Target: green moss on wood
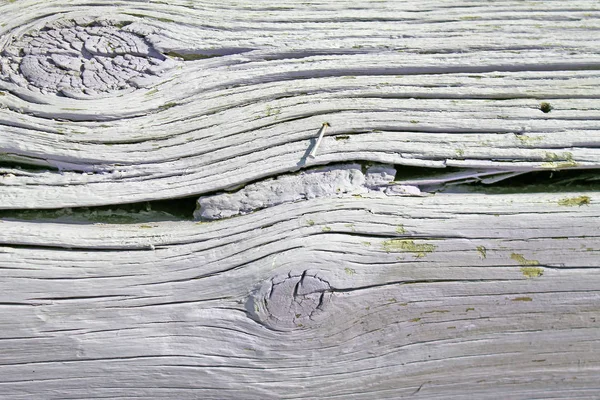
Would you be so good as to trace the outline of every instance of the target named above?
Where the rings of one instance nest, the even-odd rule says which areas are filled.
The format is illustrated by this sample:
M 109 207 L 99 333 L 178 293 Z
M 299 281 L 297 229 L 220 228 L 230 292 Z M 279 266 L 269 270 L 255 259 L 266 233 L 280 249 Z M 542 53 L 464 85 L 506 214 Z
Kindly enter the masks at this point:
M 553 108 L 550 103 L 546 102 L 542 102 L 540 105 L 540 110 L 544 113 L 549 113 Z
M 535 278 L 543 275 L 543 269 L 538 267 L 521 267 L 521 271 L 523 275 L 529 278 Z
M 174 102 L 169 102 L 159 107 L 160 110 L 163 111 L 174 107 L 178 105 L 178 103 Z
M 486 247 L 482 246 L 477 246 L 477 248 L 476 248 L 480 255 L 482 259 L 485 259 L 486 257 L 487 251 Z
M 529 260 L 525 258 L 522 254 L 514 253 L 512 253 L 510 258 L 514 260 L 523 266 L 535 266 L 539 265 L 539 261 L 535 260 Z
M 588 196 L 577 196 L 579 197 L 569 198 L 565 198 L 558 201 L 558 204 L 562 206 L 567 206 L 572 207 L 576 206 L 589 205 L 592 199 Z
M 185 61 L 193 61 L 211 58 L 218 57 L 218 55 L 210 54 L 195 54 L 187 53 L 168 52 L 166 55 L 173 58 L 179 58 L 184 60 Z
M 564 152 L 560 155 L 555 153 L 549 152 L 545 152 L 544 160 L 547 161 L 540 166 L 547 168 L 558 169 L 565 168 L 569 168 L 578 166 L 579 164 L 573 160 L 573 155 L 569 152 Z
M 523 297 L 517 297 L 512 299 L 512 301 L 516 301 L 531 302 L 533 298 L 525 296 Z
M 391 239 L 393 240 L 383 241 L 383 248 L 386 252 L 399 253 L 413 253 L 416 258 L 420 258 L 425 257 L 426 254 L 432 252 L 436 249 L 435 245 L 424 243 L 416 243 L 412 240 L 398 239 Z

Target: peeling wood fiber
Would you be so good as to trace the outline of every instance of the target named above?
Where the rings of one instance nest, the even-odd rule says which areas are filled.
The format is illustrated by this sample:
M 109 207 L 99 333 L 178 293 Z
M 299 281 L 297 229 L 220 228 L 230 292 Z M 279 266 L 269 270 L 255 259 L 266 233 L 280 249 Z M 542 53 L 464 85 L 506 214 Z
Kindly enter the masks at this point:
M 263 2 L 0 0 L 0 399 L 412 399 L 597 399 L 600 391 L 600 193 L 597 171 L 600 166 L 600 55 L 594 33 L 600 29 L 600 10 L 596 1 L 380 1 Z M 172 200 L 200 205 L 185 218 L 152 209 L 151 202 Z

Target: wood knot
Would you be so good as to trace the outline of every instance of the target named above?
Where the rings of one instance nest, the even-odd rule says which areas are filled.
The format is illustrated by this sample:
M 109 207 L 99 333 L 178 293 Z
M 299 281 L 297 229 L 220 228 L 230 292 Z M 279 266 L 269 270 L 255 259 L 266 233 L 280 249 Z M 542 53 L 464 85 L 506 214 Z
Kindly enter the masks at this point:
M 145 36 L 127 28 L 130 22 L 121 23 L 81 18 L 74 20 L 59 20 L 52 22 L 38 30 L 32 30 L 18 38 L 3 50 L 2 54 L 6 59 L 1 72 L 2 77 L 9 79 L 21 86 L 47 94 L 56 94 L 74 98 L 97 97 L 111 92 L 136 88 L 150 84 L 153 79 L 174 62 L 155 49 Z
M 305 271 L 299 275 L 288 274 L 288 275 L 275 277 L 265 282 L 261 287 L 249 300 L 248 308 L 254 318 L 271 329 L 285 331 L 315 327 L 326 315 L 324 311 L 331 299 L 331 287 L 328 281 L 319 276 L 314 272 Z

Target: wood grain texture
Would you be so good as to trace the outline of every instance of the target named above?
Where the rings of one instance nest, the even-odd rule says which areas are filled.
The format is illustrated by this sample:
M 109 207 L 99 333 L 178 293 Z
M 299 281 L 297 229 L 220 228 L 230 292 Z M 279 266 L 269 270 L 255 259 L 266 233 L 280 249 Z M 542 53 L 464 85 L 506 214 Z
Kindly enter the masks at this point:
M 595 1 L 323 1 L 319 2 L 81 1 L 0 1 L 0 245 L 0 399 L 396 399 L 597 399 L 600 392 L 600 192 L 596 172 L 600 165 L 600 58 L 594 34 L 600 29 L 600 9 Z M 174 199 L 191 196 L 198 201 L 197 219 L 210 206 L 210 218 L 244 214 L 208 222 L 158 217 L 158 213 L 114 211 L 127 224 L 99 223 L 111 212 L 77 208 Z M 536 171 L 549 172 L 534 189 L 509 180 Z M 324 123 L 329 125 L 313 158 L 309 156 Z M 368 172 L 388 170 L 374 186 Z
M 559 2 L 495 2 L 493 6 L 477 2 L 453 2 L 445 6 L 416 2 L 355 2 L 234 4 L 181 2 L 171 4 L 136 2 L 80 2 L 76 3 L 20 1 L 4 6 L 1 19 L 3 44 L 24 36 L 26 29 L 42 29 L 53 21 L 87 17 L 117 25 L 132 22 L 121 30 L 147 33 L 145 40 L 177 65 L 163 73 L 161 81 L 141 90 L 115 92 L 107 97 L 84 100 L 45 94 L 32 84 L 19 84 L 13 74 L 1 81 L 2 159 L 53 168 L 32 173 L 6 168 L 0 192 L 1 208 L 47 208 L 88 206 L 179 197 L 211 192 L 306 166 L 360 160 L 440 168 L 452 166 L 522 170 L 566 168 L 597 168 L 600 159 L 598 125 L 599 100 L 596 91 L 600 58 L 590 34 L 600 27 L 595 2 L 581 2 L 569 9 Z M 331 124 L 315 160 L 305 157 L 323 122 Z M 551 102 L 551 113 L 540 111 L 541 101 Z
M 50 393 L 52 398 L 78 397 L 101 396 L 163 398 L 176 388 L 179 397 L 238 398 L 363 398 L 368 397 L 395 398 L 414 393 L 429 398 L 477 396 L 483 398 L 573 397 L 592 398 L 597 394 L 598 356 L 598 315 L 600 234 L 597 201 L 577 208 L 560 205 L 562 195 L 507 195 L 500 197 L 455 194 L 422 198 L 314 199 L 300 206 L 286 204 L 237 218 L 207 223 L 154 223 L 150 225 L 70 225 L 3 221 L 1 229 L 3 277 L 1 284 L 2 366 L 3 386 L 11 398 L 26 398 L 25 393 Z M 317 276 L 326 283 L 327 301 L 307 320 L 301 311 L 263 310 L 263 299 L 275 302 L 273 295 L 291 299 L 293 287 L 264 292 L 262 287 L 302 276 Z

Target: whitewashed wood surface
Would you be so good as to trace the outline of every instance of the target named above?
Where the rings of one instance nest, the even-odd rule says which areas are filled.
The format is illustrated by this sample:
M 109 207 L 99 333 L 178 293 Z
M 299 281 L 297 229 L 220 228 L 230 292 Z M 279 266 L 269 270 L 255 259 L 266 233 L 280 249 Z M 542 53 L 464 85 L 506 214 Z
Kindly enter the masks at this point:
M 394 399 L 599 399 L 600 387 L 600 195 L 597 171 L 600 166 L 600 7 L 597 1 L 236 1 L 0 1 L 0 399 Z M 153 202 L 184 198 L 198 199 L 199 209 L 177 218 L 152 210 Z M 508 179 L 525 175 L 541 179 L 533 187 Z M 149 202 L 145 210 L 132 211 L 121 204 Z M 323 124 L 327 124 L 321 144 L 314 147 Z

